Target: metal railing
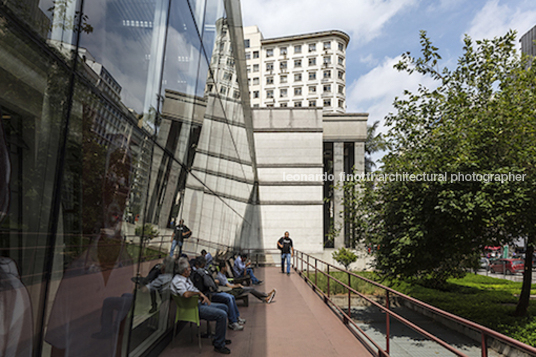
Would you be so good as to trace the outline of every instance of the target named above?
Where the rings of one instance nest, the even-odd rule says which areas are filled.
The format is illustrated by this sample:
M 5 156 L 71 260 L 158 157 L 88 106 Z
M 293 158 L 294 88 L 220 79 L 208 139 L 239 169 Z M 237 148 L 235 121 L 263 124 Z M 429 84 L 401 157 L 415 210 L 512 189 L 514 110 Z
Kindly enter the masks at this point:
M 536 348 L 530 346 L 521 342 L 478 324 L 437 308 L 368 279 L 333 265 L 300 251 L 295 251 L 293 262 L 294 268 L 299 275 L 304 278 L 314 291 L 320 294 L 326 304 L 330 303 L 340 314 L 345 324 L 350 324 L 362 334 L 378 350 L 378 356 L 389 356 L 390 350 L 390 319 L 394 318 L 415 331 L 440 345 L 458 356 L 467 356 L 467 355 L 391 310 L 389 304 L 390 294 L 399 297 L 434 313 L 479 332 L 481 336 L 481 357 L 488 357 L 487 337 L 491 337 L 532 355 L 536 355 Z M 357 295 L 386 314 L 386 348 L 383 349 L 363 331 L 351 317 L 351 294 Z M 356 278 L 385 290 L 385 306 L 375 301 L 351 287 L 351 277 Z M 330 295 L 330 281 L 335 282 L 347 290 L 348 298 L 348 307 L 347 311 L 335 304 Z M 348 278 L 347 284 L 331 275 L 330 271 L 336 270 L 346 274 Z M 327 293 L 318 287 L 318 274 L 325 276 L 327 280 Z M 318 263 L 322 263 L 326 269 L 325 271 L 318 268 Z M 304 274 L 304 263 L 308 274 Z M 314 277 L 310 273 L 314 268 Z M 309 261 L 313 260 L 314 264 Z

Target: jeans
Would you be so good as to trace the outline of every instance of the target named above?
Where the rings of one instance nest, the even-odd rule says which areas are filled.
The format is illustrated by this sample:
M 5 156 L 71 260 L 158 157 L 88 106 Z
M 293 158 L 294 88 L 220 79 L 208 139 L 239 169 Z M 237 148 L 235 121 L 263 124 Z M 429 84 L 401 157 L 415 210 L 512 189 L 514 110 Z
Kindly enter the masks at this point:
M 228 317 L 229 323 L 233 323 L 237 322 L 240 315 L 237 307 L 235 298 L 233 295 L 223 292 L 220 292 L 212 294 L 212 301 L 221 303 L 225 304 L 228 308 Z
M 257 290 L 252 287 L 248 287 L 246 286 L 242 288 L 245 291 L 243 292 L 249 293 L 256 297 L 257 299 L 262 300 L 269 296 L 268 295 L 267 293 L 261 292 Z
M 204 320 L 211 321 L 216 321 L 216 327 L 214 341 L 214 346 L 218 348 L 223 348 L 225 345 L 226 330 L 227 328 L 228 309 L 225 304 L 217 303 L 212 303 L 210 305 L 199 303 L 199 317 Z
M 284 272 L 285 260 L 287 263 L 287 274 L 291 273 L 290 272 L 291 257 L 291 253 L 282 253 L 281 258 L 281 269 L 284 274 L 285 270 Z
M 181 256 L 182 250 L 183 242 L 177 241 L 178 240 L 173 240 L 170 253 L 170 257 L 173 257 L 175 248 L 176 248 L 177 244 L 179 245 L 179 257 Z
M 246 274 L 250 276 L 251 278 L 252 285 L 253 284 L 258 284 L 259 280 L 254 276 L 253 271 L 251 268 L 247 268 L 246 270 Z

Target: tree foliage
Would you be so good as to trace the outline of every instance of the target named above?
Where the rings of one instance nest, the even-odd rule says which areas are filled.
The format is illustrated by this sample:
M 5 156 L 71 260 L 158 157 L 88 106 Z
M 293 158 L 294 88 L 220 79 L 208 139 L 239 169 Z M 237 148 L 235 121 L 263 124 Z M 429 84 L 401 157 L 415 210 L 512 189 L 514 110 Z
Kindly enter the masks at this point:
M 340 249 L 332 253 L 332 255 L 333 259 L 344 266 L 347 271 L 350 265 L 351 264 L 357 260 L 357 255 L 353 252 L 350 250 L 343 247 L 340 248 Z
M 379 121 L 375 121 L 372 125 L 367 125 L 367 135 L 365 143 L 365 172 L 367 173 L 372 171 L 372 169 L 376 167 L 375 163 L 372 159 L 372 154 L 382 151 L 386 149 L 386 143 L 382 133 L 375 134 L 378 128 Z
M 464 267 L 473 265 L 485 245 L 506 244 L 519 237 L 526 238 L 531 246 L 536 242 L 536 216 L 533 209 L 536 202 L 536 178 L 535 174 L 536 146 L 536 123 L 535 70 L 527 59 L 516 52 L 515 32 L 509 32 L 503 37 L 473 42 L 468 36 L 464 40 L 463 52 L 455 69 L 439 68 L 440 55 L 423 30 L 420 35 L 421 57 L 416 58 L 405 52 L 395 68 L 410 74 L 416 73 L 433 79 L 436 86 L 429 88 L 421 85 L 416 92 L 404 91 L 404 97 L 394 100 L 395 113 L 387 116 L 389 153 L 383 158 L 383 167 L 378 173 L 390 177 L 365 186 L 357 204 L 359 208 L 355 224 L 362 227 L 362 235 L 380 247 L 376 256 L 377 269 L 387 276 L 423 278 L 439 286 L 449 277 L 462 276 L 465 272 Z M 523 314 L 523 297 L 530 289 L 531 262 L 523 279 L 529 279 L 528 291 L 524 285 L 517 314 Z M 410 174 L 427 176 L 410 180 Z M 347 187 L 356 185 L 348 182 Z

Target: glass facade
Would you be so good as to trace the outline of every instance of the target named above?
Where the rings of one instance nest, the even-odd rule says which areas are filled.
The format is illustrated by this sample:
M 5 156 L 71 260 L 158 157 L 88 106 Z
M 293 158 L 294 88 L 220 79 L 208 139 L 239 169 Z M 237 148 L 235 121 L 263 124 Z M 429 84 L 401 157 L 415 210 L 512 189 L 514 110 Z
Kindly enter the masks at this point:
M 174 225 L 182 218 L 193 233 L 184 245 L 183 252 L 194 254 L 204 248 L 213 252 L 227 248 L 262 247 L 258 201 L 256 168 L 246 72 L 242 32 L 236 0 L 5 0 L 0 3 L 0 313 L 4 323 L 0 328 L 0 356 L 144 356 L 171 335 L 174 307 L 166 290 L 154 292 L 136 288 L 135 277 L 143 277 L 168 254 Z

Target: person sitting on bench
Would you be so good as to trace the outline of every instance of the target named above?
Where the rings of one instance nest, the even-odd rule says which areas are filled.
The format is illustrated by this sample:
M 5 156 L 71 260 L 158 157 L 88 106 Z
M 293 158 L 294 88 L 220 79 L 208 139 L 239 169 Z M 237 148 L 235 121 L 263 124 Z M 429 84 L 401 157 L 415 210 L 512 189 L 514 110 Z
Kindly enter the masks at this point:
M 262 281 L 257 279 L 253 273 L 253 271 L 250 266 L 251 262 L 245 263 L 247 259 L 247 255 L 243 253 L 240 253 L 234 262 L 233 270 L 236 277 L 244 277 L 248 275 L 251 277 L 251 281 L 253 285 L 258 285 L 262 283 Z
M 228 287 L 232 289 L 241 288 L 244 292 L 249 293 L 256 297 L 258 299 L 265 303 L 271 303 L 276 293 L 276 289 L 274 289 L 268 294 L 264 292 L 261 292 L 252 287 L 247 287 L 240 284 L 230 284 L 226 276 L 227 267 L 225 262 L 220 262 L 218 266 L 219 266 L 219 271 L 216 280 L 219 284 L 219 285 Z

